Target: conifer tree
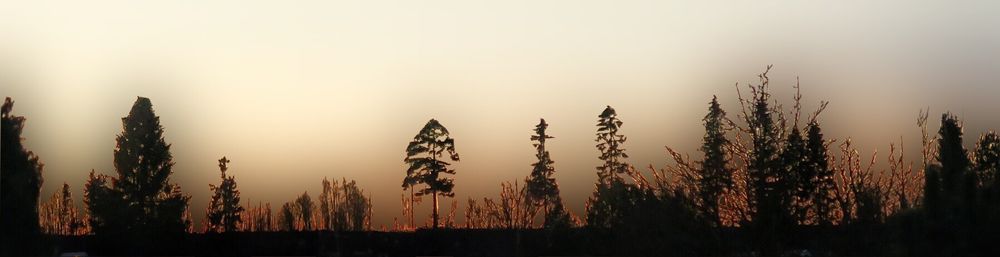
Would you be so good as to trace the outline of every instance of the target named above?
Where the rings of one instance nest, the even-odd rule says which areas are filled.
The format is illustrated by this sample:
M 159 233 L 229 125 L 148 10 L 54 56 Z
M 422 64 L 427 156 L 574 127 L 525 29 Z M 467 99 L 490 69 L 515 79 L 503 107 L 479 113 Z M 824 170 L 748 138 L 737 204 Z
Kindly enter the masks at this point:
M 627 139 L 624 135 L 620 135 L 618 131 L 623 123 L 617 116 L 616 112 L 611 106 L 607 106 L 605 110 L 599 115 L 597 126 L 597 138 L 594 140 L 599 143 L 596 146 L 601 153 L 599 157 L 605 163 L 597 167 L 598 172 L 599 182 L 603 184 L 610 184 L 611 181 L 621 179 L 618 175 L 625 175 L 630 171 L 630 167 L 625 161 L 628 157 L 623 146 Z
M 721 225 L 722 220 L 720 214 L 719 200 L 722 193 L 733 186 L 732 175 L 732 169 L 728 167 L 727 162 L 729 161 L 725 150 L 730 141 L 726 138 L 724 124 L 726 112 L 721 109 L 716 96 L 714 96 L 709 105 L 709 112 L 703 119 L 705 129 L 705 133 L 701 150 L 704 155 L 704 159 L 701 163 L 701 175 L 699 185 L 699 193 L 703 207 L 703 212 L 717 225 Z
M 780 187 L 782 168 L 780 161 L 780 149 L 783 132 L 783 122 L 777 125 L 775 116 L 781 115 L 781 111 L 774 107 L 770 106 L 771 96 L 768 90 L 769 78 L 766 76 L 772 66 L 768 66 L 764 73 L 759 75 L 761 84 L 749 86 L 751 90 L 750 99 L 744 100 L 741 95 L 743 118 L 747 126 L 744 130 L 749 136 L 750 141 L 747 171 L 749 191 L 748 204 L 751 214 L 753 227 L 757 235 L 758 245 L 765 251 L 775 251 L 779 240 L 775 237 L 780 236 L 779 230 L 786 219 L 782 206 Z
M 596 167 L 598 178 L 595 191 L 586 204 L 588 226 L 602 228 L 608 228 L 616 226 L 623 222 L 626 214 L 634 205 L 635 201 L 639 201 L 639 197 L 643 192 L 633 185 L 626 184 L 620 175 L 628 175 L 632 168 L 626 161 L 628 157 L 623 146 L 627 138 L 617 132 L 623 123 L 617 116 L 616 111 L 608 105 L 605 110 L 598 116 L 596 146 L 601 153 L 599 157 L 604 163 L 600 166 Z
M 121 239 L 136 243 L 135 248 L 140 249 L 155 242 L 167 248 L 166 243 L 178 240 L 190 225 L 190 221 L 184 217 L 190 197 L 182 194 L 179 186 L 170 182 L 173 164 L 170 146 L 164 139 L 164 131 L 159 118 L 153 111 L 149 98 L 138 97 L 128 115 L 122 118 L 122 132 L 116 139 L 116 146 L 114 150 L 114 165 L 117 176 L 108 178 L 101 176 L 96 177 L 92 175 L 87 188 L 92 224 L 95 234 L 106 234 L 110 236 L 123 236 Z
M 219 160 L 218 159 L 222 182 L 217 186 L 210 184 L 210 190 L 214 192 L 207 212 L 208 226 L 208 230 L 214 232 L 235 232 L 239 226 L 244 208 L 240 204 L 240 194 L 233 176 L 225 176 L 228 169 L 229 158 L 224 157 Z
M 941 164 L 942 171 L 941 176 L 943 186 L 942 190 L 951 197 L 959 197 L 964 196 L 964 190 L 968 189 L 965 183 L 966 178 L 971 175 L 969 170 L 970 162 L 966 150 L 963 145 L 962 140 L 962 127 L 956 116 L 946 112 L 942 117 L 942 124 L 939 133 L 939 144 L 937 161 Z
M 0 249 L 0 255 L 26 255 L 30 247 L 26 244 L 35 242 L 34 238 L 39 232 L 38 205 L 41 186 L 43 182 L 42 175 L 43 165 L 35 154 L 24 147 L 21 135 L 25 124 L 25 117 L 11 114 L 14 103 L 8 96 L 2 106 L 2 111 L 0 115 L 0 139 L 3 143 L 0 151 Z
M 460 161 L 459 156 L 455 149 L 454 140 L 450 136 L 448 130 L 435 119 L 430 119 L 409 144 L 406 149 L 406 157 L 403 161 L 408 165 L 407 174 L 403 181 L 402 187 L 406 189 L 418 184 L 423 184 L 427 186 L 417 192 L 417 196 L 431 194 L 433 201 L 433 228 L 437 229 L 439 225 L 438 196 L 451 197 L 455 196 L 452 190 L 454 186 L 453 178 L 443 177 L 444 173 L 454 175 L 456 171 L 448 167 L 452 164 L 447 161 Z
M 780 177 L 777 184 L 782 208 L 785 217 L 793 217 L 797 222 L 802 223 L 806 222 L 810 199 L 815 186 L 812 184 L 813 170 L 808 168 L 807 158 L 807 150 L 806 143 L 797 125 L 794 125 L 786 140 L 781 155 L 781 159 L 784 169 L 778 176 Z
M 981 187 L 996 187 L 1000 176 L 997 175 L 1000 173 L 1000 137 L 993 131 L 989 131 L 981 136 L 976 145 L 973 164 L 977 179 L 977 185 Z
M 814 186 L 811 198 L 811 205 L 814 210 L 818 224 L 827 226 L 832 225 L 834 218 L 834 209 L 835 201 L 833 192 L 837 189 L 833 171 L 829 165 L 829 159 L 827 147 L 827 142 L 817 121 L 813 120 L 807 126 L 807 137 L 806 141 L 807 155 L 806 154 L 807 168 L 811 173 L 811 182 Z
M 552 205 L 558 200 L 559 190 L 557 183 L 553 177 L 555 170 L 553 166 L 554 162 L 551 158 L 549 152 L 545 149 L 547 139 L 555 138 L 546 133 L 548 125 L 543 118 L 534 130 L 536 134 L 531 136 L 531 140 L 535 142 L 533 144 L 536 149 L 536 157 L 538 161 L 532 164 L 533 169 L 530 175 L 526 180 L 526 187 L 529 199 L 532 203 L 543 207 L 543 214 L 547 215 Z
M 962 141 L 963 128 L 958 118 L 950 113 L 944 113 L 942 117 L 941 126 L 939 130 L 938 155 L 936 159 L 940 166 L 937 170 L 928 169 L 925 198 L 931 202 L 927 207 L 931 220 L 932 236 L 942 252 L 968 256 L 967 248 L 968 232 L 974 228 L 975 220 L 973 215 L 976 196 L 975 183 L 975 175 L 970 169 L 970 161 Z

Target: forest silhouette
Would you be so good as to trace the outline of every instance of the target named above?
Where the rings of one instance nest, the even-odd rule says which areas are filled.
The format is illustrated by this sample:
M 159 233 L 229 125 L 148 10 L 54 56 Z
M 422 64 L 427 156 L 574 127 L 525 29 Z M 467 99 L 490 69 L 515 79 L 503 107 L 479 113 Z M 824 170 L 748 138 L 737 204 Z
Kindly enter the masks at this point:
M 228 173 L 230 158 L 218 158 L 219 182 L 208 185 L 211 200 L 208 206 L 191 206 L 189 193 L 205 189 L 182 189 L 171 181 L 174 163 L 164 129 L 150 99 L 139 96 L 122 122 L 122 129 L 115 140 L 113 171 L 91 171 L 82 196 L 83 208 L 78 210 L 67 183 L 46 201 L 41 200 L 43 159 L 24 147 L 21 135 L 28 119 L 14 114 L 14 101 L 8 96 L 2 106 L 2 171 L 0 185 L 0 256 L 47 255 L 74 250 L 103 255 L 177 255 L 250 256 L 254 255 L 389 256 L 440 255 L 473 256 L 606 255 L 667 256 L 810 256 L 873 255 L 896 256 L 998 256 L 1000 247 L 995 246 L 1000 220 L 1000 136 L 991 131 L 980 136 L 972 149 L 965 149 L 962 121 L 952 113 L 943 113 L 936 134 L 929 125 L 930 109 L 918 112 L 915 126 L 922 132 L 921 161 L 904 160 L 902 146 L 891 143 L 884 170 L 876 170 L 878 155 L 862 156 L 849 138 L 840 141 L 824 137 L 822 115 L 829 102 L 821 102 L 816 110 L 802 110 L 799 82 L 791 86 L 797 92 L 788 106 L 770 96 L 769 65 L 754 84 L 736 85 L 739 107 L 723 107 L 717 97 L 708 98 L 703 137 L 697 160 L 666 145 L 666 157 L 674 161 L 664 167 L 638 168 L 629 162 L 628 139 L 619 129 L 627 124 L 610 105 L 597 115 L 594 128 L 600 166 L 595 167 L 597 181 L 581 215 L 573 213 L 565 207 L 554 173 L 559 172 L 545 144 L 559 136 L 548 134 L 549 123 L 542 117 L 529 137 L 536 159 L 522 181 L 501 182 L 498 198 L 467 199 L 464 225 L 456 222 L 457 209 L 453 162 L 458 162 L 461 139 L 452 138 L 443 123 L 431 118 L 402 149 L 405 154 L 401 197 L 402 211 L 390 227 L 373 228 L 371 195 L 352 179 L 321 179 L 322 189 L 314 199 L 307 191 L 285 203 L 252 203 L 241 200 L 237 174 Z M 428 196 L 432 213 L 426 220 L 412 213 Z M 206 208 L 205 224 L 193 224 L 191 208 Z M 447 213 L 440 205 L 453 198 Z M 852 127 L 863 131 L 868 124 L 859 124 Z

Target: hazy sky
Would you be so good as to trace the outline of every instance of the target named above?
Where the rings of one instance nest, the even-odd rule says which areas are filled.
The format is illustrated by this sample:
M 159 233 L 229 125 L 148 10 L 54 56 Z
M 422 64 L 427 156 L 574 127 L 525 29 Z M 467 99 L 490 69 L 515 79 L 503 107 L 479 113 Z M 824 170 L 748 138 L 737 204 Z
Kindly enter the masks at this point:
M 579 215 L 593 187 L 598 153 L 593 144 L 596 117 L 607 104 L 615 107 L 623 121 L 630 161 L 640 167 L 665 165 L 664 144 L 695 154 L 701 137 L 700 120 L 712 95 L 717 93 L 731 116 L 737 113 L 734 83 L 754 82 L 767 63 L 776 65 L 772 73 L 776 97 L 790 103 L 790 89 L 797 75 L 802 82 L 806 110 L 814 109 L 820 99 L 832 101 L 822 120 L 829 137 L 853 137 L 866 154 L 876 147 L 885 152 L 889 143 L 903 139 L 914 162 L 919 132 L 914 124 L 918 108 L 931 106 L 934 120 L 947 109 L 965 118 L 967 144 L 986 128 L 1000 128 L 996 101 L 1000 96 L 1000 4 L 994 1 L 426 1 L 38 1 L 0 2 L 0 94 L 16 99 L 15 114 L 27 116 L 26 144 L 45 162 L 43 200 L 66 181 L 79 201 L 90 169 L 111 175 L 114 138 L 137 95 L 150 97 L 165 129 L 176 161 L 173 179 L 192 197 L 191 208 L 199 223 L 209 198 L 208 183 L 218 183 L 217 159 L 227 156 L 245 201 L 266 201 L 277 207 L 305 191 L 317 195 L 322 177 L 355 179 L 374 199 L 376 225 L 389 224 L 399 215 L 404 147 L 429 118 L 436 118 L 451 131 L 462 159 L 457 165 L 455 192 L 462 211 L 468 198 L 497 197 L 501 181 L 523 180 L 534 157 L 529 135 L 541 116 L 550 123 L 550 149 L 566 203 Z M 418 216 L 429 212 L 429 203 L 419 207 Z

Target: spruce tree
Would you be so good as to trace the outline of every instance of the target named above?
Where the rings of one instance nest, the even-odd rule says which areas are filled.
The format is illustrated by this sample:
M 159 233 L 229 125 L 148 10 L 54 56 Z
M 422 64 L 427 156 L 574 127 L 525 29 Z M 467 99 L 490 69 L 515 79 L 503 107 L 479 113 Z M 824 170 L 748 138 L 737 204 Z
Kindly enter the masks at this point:
M 827 147 L 827 142 L 824 138 L 821 128 L 817 122 L 814 120 L 807 125 L 807 136 L 806 143 L 807 153 L 806 158 L 807 164 L 807 168 L 811 174 L 811 182 L 814 186 L 811 198 L 814 211 L 819 225 L 830 226 L 835 218 L 834 215 L 834 207 L 835 203 L 834 194 L 836 187 L 833 170 L 829 167 L 829 159 Z
M 533 169 L 530 175 L 526 180 L 526 187 L 529 199 L 533 204 L 543 206 L 543 215 L 548 215 L 550 208 L 558 199 L 559 193 L 559 189 L 554 177 L 555 168 L 551 165 L 555 162 L 551 160 L 549 152 L 545 148 L 547 139 L 555 138 L 546 133 L 548 125 L 544 119 L 540 119 L 540 123 L 534 128 L 535 134 L 530 139 L 535 142 L 533 145 L 536 149 L 536 157 L 538 161 L 532 164 Z
M 770 106 L 771 99 L 768 90 L 768 79 L 767 74 L 770 69 L 769 65 L 767 70 L 759 76 L 762 84 L 751 86 L 751 99 L 743 100 L 743 118 L 747 126 L 745 130 L 749 135 L 751 142 L 748 155 L 749 159 L 747 170 L 749 191 L 748 204 L 751 214 L 753 228 L 758 236 L 755 240 L 759 240 L 757 244 L 767 254 L 773 254 L 777 249 L 780 235 L 778 230 L 785 219 L 782 208 L 780 187 L 782 167 L 780 161 L 780 151 L 783 127 L 775 122 L 776 115 L 780 115 L 780 111 Z
M 207 212 L 208 226 L 208 230 L 212 232 L 235 232 L 239 226 L 244 209 L 240 204 L 240 194 L 233 176 L 225 176 L 228 169 L 229 158 L 224 157 L 219 160 L 218 159 L 222 182 L 217 186 L 210 184 L 210 190 L 214 192 Z
M 703 119 L 705 130 L 705 135 L 703 138 L 703 144 L 700 150 L 704 155 L 704 159 L 701 163 L 701 175 L 699 183 L 699 193 L 703 207 L 703 212 L 719 227 L 722 223 L 719 202 L 721 196 L 724 191 L 731 188 L 733 184 L 732 175 L 732 169 L 727 166 L 728 158 L 725 149 L 730 143 L 725 134 L 724 122 L 726 113 L 721 108 L 716 96 L 715 95 L 709 105 L 709 112 Z
M 973 210 L 976 197 L 975 175 L 970 169 L 970 161 L 962 141 L 963 131 L 962 126 L 958 118 L 950 113 L 944 113 L 942 117 L 941 126 L 939 130 L 938 151 L 937 161 L 940 165 L 940 169 L 933 175 L 929 169 L 927 176 L 939 177 L 938 181 L 930 182 L 925 186 L 930 190 L 934 189 L 933 183 L 940 184 L 939 192 L 929 193 L 924 196 L 938 198 L 928 200 L 937 201 L 933 206 L 927 206 L 933 217 L 932 223 L 935 230 L 936 241 L 941 245 L 940 249 L 945 253 L 964 255 L 968 255 L 967 243 L 969 239 L 968 233 L 976 223 Z
M 8 96 L 2 106 L 2 115 L 0 115 L 0 140 L 3 144 L 0 151 L 0 249 L 0 255 L 26 255 L 30 249 L 29 243 L 36 242 L 34 237 L 39 233 L 38 204 L 41 186 L 43 182 L 42 175 L 43 165 L 35 154 L 24 147 L 21 135 L 25 124 L 25 117 L 11 114 L 14 103 Z
M 778 176 L 777 187 L 777 191 L 780 195 L 782 217 L 793 218 L 799 223 L 803 223 L 807 222 L 807 215 L 812 192 L 815 187 L 812 183 L 813 170 L 809 169 L 806 157 L 808 153 L 806 143 L 797 125 L 794 125 L 787 138 L 781 154 L 781 162 L 784 168 Z M 792 222 L 788 220 L 784 222 Z
M 88 187 L 92 218 L 97 222 L 92 223 L 95 234 L 105 234 L 109 236 L 121 236 L 123 240 L 134 243 L 135 249 L 149 251 L 143 247 L 156 243 L 166 247 L 184 234 L 191 222 L 184 217 L 190 197 L 182 194 L 179 186 L 170 182 L 173 164 L 170 146 L 164 139 L 164 132 L 148 98 L 138 97 L 128 115 L 122 118 L 122 131 L 116 139 L 116 146 L 114 150 L 114 164 L 116 175 L 108 180 L 102 176 L 96 177 L 92 175 Z
M 970 161 L 962 142 L 963 130 L 961 125 L 957 117 L 949 113 L 942 115 L 942 124 L 939 133 L 939 145 L 937 161 L 941 164 L 942 172 L 941 177 L 943 185 L 943 191 L 952 197 L 956 197 L 963 196 L 963 191 L 968 188 L 964 185 L 966 177 L 971 175 L 969 169 L 970 165 Z
M 438 196 L 454 197 L 453 189 L 454 185 L 453 178 L 442 177 L 446 174 L 454 175 L 456 171 L 448 167 L 452 164 L 447 161 L 460 161 L 459 156 L 455 149 L 454 140 L 450 136 L 448 130 L 435 119 L 430 119 L 407 146 L 405 162 L 408 166 L 406 177 L 404 178 L 402 187 L 406 189 L 418 184 L 423 184 L 427 186 L 416 193 L 417 197 L 428 194 L 432 195 L 433 203 L 433 228 L 437 229 L 439 225 Z

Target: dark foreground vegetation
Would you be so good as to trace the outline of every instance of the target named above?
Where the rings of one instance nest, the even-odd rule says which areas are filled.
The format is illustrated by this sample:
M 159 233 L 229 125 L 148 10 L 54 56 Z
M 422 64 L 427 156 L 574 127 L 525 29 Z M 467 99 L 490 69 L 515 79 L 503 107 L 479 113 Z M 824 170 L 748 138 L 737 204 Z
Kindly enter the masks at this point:
M 721 229 L 713 240 L 695 242 L 681 238 L 650 238 L 638 235 L 628 235 L 605 230 L 597 231 L 581 228 L 562 231 L 493 229 L 458 229 L 420 230 L 408 232 L 333 232 L 327 231 L 305 232 L 237 232 L 222 234 L 190 234 L 175 245 L 162 250 L 161 254 L 199 256 L 272 256 L 281 255 L 304 256 L 564 256 L 568 255 L 597 256 L 745 256 L 754 251 L 751 239 L 740 230 L 731 228 Z M 788 250 L 781 255 L 798 256 L 806 248 L 815 256 L 845 255 L 850 256 L 899 254 L 901 249 L 893 249 L 896 245 L 885 245 L 887 233 L 883 227 L 872 227 L 855 230 L 837 228 L 825 231 L 815 228 L 803 227 L 791 232 Z M 147 253 L 150 249 L 137 249 L 113 242 L 102 241 L 92 236 L 47 236 L 45 240 L 51 245 L 48 255 L 60 252 L 86 252 L 92 255 L 126 255 Z
M 66 184 L 46 202 L 39 202 L 43 163 L 20 142 L 25 118 L 12 114 L 13 102 L 8 97 L 3 106 L 2 163 L 0 202 L 0 255 L 47 255 L 80 250 L 99 255 L 174 255 L 229 256 L 274 255 L 381 256 L 449 255 L 460 256 L 618 255 L 655 256 L 769 256 L 792 255 L 833 256 L 1000 256 L 1000 135 L 987 131 L 968 149 L 959 117 L 943 113 L 937 133 L 928 130 L 929 111 L 921 111 L 915 122 L 922 133 L 921 162 L 905 161 L 902 144 L 890 143 L 885 159 L 861 156 L 849 137 L 840 141 L 825 138 L 819 116 L 828 105 L 823 101 L 815 111 L 802 113 L 798 83 L 790 109 L 770 97 L 768 71 L 759 75 L 759 83 L 738 88 L 739 112 L 730 117 L 716 98 L 710 99 L 704 121 L 705 133 L 697 160 L 666 146 L 666 157 L 674 162 L 662 168 L 637 169 L 628 159 L 622 119 L 610 105 L 597 116 L 595 143 L 602 164 L 596 168 L 597 179 L 584 214 L 576 215 L 565 208 L 554 174 L 557 169 L 545 145 L 556 137 L 547 133 L 548 123 L 542 118 L 529 137 L 538 158 L 522 181 L 502 182 L 498 198 L 468 199 L 464 225 L 456 222 L 457 200 L 452 199 L 449 213 L 438 206 L 455 196 L 452 163 L 460 160 L 456 141 L 442 123 L 431 118 L 406 146 L 401 200 L 403 211 L 391 227 L 371 227 L 371 200 L 355 181 L 322 179 L 323 190 L 315 199 L 306 192 L 272 211 L 270 203 L 242 203 L 235 176 L 229 170 L 229 158 L 219 158 L 220 183 L 207 186 L 212 196 L 203 225 L 192 224 L 188 195 L 170 180 L 173 164 L 170 147 L 149 99 L 139 97 L 123 121 L 114 152 L 114 171 L 110 175 L 91 171 L 84 190 L 83 211 L 77 211 Z M 413 210 L 425 195 L 431 199 L 432 217 L 414 217 Z

